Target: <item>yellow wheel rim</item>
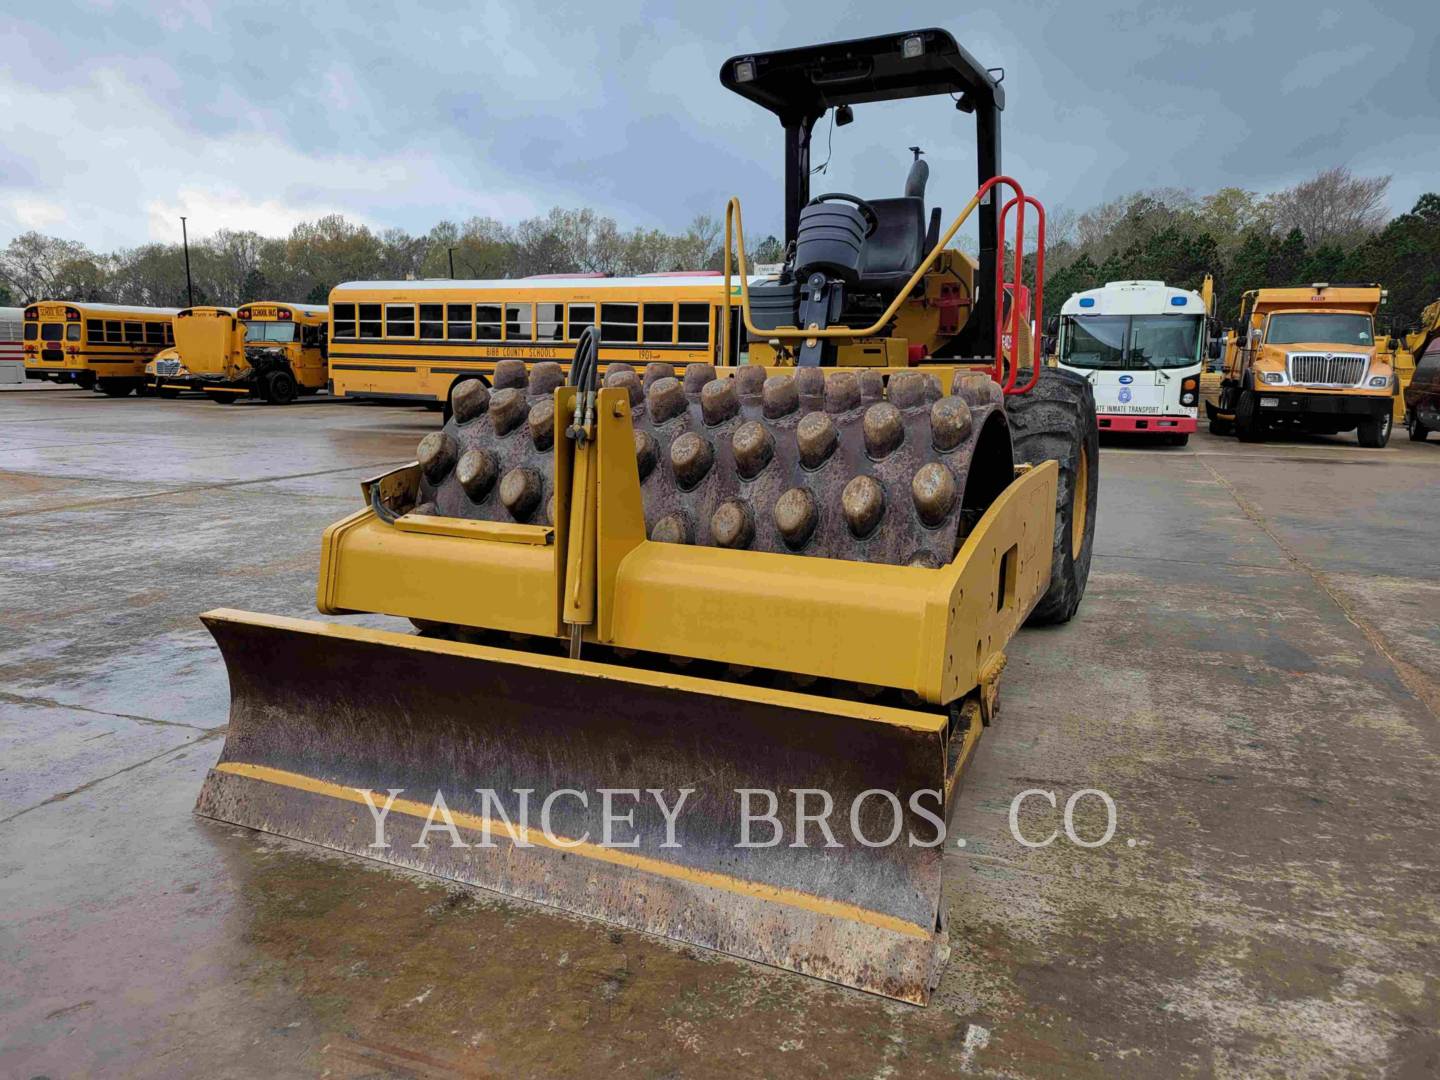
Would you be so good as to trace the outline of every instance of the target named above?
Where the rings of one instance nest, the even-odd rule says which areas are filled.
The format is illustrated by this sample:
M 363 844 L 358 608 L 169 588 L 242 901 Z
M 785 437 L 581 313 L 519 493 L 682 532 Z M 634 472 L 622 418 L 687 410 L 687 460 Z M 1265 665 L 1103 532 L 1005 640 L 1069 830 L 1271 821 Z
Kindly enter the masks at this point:
M 1072 559 L 1078 559 L 1084 541 L 1088 512 L 1088 477 L 1089 465 L 1086 447 L 1081 443 L 1078 466 L 1074 484 L 1071 527 Z

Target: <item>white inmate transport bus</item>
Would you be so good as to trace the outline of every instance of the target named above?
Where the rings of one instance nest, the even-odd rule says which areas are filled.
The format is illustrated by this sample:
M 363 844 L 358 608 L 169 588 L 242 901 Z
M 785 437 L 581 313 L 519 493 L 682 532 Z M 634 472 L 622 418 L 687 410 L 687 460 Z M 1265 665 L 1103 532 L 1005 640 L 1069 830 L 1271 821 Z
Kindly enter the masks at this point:
M 1058 345 L 1058 366 L 1080 373 L 1093 384 L 1099 430 L 1156 435 L 1181 446 L 1196 429 L 1199 382 L 1206 340 L 1207 310 L 1200 293 L 1169 287 L 1159 281 L 1122 281 L 1072 295 L 1062 306 Z

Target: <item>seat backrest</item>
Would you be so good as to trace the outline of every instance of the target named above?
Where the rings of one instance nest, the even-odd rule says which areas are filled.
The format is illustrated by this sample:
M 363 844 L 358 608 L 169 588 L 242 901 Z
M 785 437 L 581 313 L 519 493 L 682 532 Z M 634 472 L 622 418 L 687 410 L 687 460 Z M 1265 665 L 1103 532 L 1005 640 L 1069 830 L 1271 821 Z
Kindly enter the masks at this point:
M 880 221 L 876 231 L 865 240 L 860 271 L 862 285 L 869 276 L 911 274 L 924 258 L 925 225 L 923 198 L 899 197 L 867 200 Z

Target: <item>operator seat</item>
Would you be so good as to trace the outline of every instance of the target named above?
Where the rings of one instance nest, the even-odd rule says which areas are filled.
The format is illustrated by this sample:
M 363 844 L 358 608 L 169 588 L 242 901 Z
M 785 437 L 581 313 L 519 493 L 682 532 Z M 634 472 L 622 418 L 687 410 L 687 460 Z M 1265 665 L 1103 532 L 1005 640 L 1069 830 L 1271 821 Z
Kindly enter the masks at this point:
M 862 288 L 891 292 L 898 291 L 905 283 L 924 257 L 925 224 L 923 199 L 910 197 L 869 200 L 879 220 L 878 228 L 865 241 L 859 273 L 859 282 Z
M 933 211 L 929 230 L 925 218 L 924 193 L 928 177 L 928 163 L 921 160 L 919 147 L 911 147 L 915 157 L 908 174 L 904 197 L 868 200 L 878 219 L 878 227 L 864 242 L 859 270 L 859 284 L 861 288 L 894 294 L 901 289 L 938 239 L 939 207 Z

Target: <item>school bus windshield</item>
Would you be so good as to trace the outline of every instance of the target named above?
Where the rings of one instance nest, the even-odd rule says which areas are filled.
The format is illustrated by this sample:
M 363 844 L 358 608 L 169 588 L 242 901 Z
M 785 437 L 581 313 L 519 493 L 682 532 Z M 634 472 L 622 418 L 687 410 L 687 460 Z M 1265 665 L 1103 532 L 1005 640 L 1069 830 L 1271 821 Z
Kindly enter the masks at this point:
M 248 321 L 243 324 L 245 328 L 245 339 L 247 343 L 286 343 L 295 341 L 295 324 L 291 322 L 272 322 Z

